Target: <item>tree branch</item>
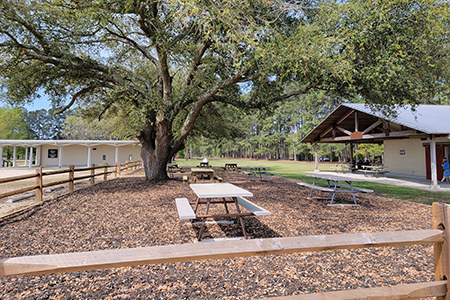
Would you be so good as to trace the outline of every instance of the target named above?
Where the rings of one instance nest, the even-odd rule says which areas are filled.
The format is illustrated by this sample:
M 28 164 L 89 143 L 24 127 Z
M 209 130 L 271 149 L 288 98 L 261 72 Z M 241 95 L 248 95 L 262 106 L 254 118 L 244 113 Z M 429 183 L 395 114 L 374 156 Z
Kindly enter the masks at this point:
M 201 96 L 200 96 L 198 101 L 194 103 L 193 107 L 188 114 L 178 136 L 174 139 L 173 148 L 178 149 L 191 131 L 194 127 L 195 122 L 201 110 L 206 104 L 214 101 L 214 96 L 223 89 L 224 89 L 236 83 L 241 82 L 248 74 L 252 69 L 249 67 L 236 74 L 223 82 L 219 83 Z
M 159 66 L 156 58 L 152 56 L 148 50 L 144 47 L 140 45 L 135 41 L 133 39 L 126 37 L 122 32 L 121 35 L 120 35 L 107 28 L 106 29 L 107 33 L 108 32 L 116 38 L 115 40 L 118 41 L 125 43 L 132 46 L 144 55 L 144 57 L 148 58 L 155 66 Z
M 86 88 L 85 88 L 80 91 L 76 93 L 72 96 L 72 99 L 69 104 L 64 107 L 61 109 L 55 112 L 54 111 L 54 115 L 62 113 L 71 107 L 75 102 L 78 97 L 87 93 L 91 91 L 96 88 L 94 86 L 90 86 Z

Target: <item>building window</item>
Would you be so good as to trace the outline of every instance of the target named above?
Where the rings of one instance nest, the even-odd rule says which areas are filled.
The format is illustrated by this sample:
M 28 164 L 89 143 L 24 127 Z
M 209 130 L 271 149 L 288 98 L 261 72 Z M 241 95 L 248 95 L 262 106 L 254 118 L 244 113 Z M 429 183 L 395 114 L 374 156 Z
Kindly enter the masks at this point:
M 102 158 L 103 161 L 107 160 L 106 159 L 106 155 L 103 155 Z
M 58 158 L 58 149 L 48 149 L 48 158 Z
M 132 161 L 133 159 L 133 157 L 131 153 L 129 156 L 129 161 Z

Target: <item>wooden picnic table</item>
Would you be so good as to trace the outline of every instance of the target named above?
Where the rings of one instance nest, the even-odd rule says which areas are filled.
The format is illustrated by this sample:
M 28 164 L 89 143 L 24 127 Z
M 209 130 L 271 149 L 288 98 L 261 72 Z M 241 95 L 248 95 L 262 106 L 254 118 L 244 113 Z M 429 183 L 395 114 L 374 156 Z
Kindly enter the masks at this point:
M 236 163 L 226 163 L 224 168 L 223 166 L 224 171 L 225 170 L 231 170 L 236 171 L 238 168 Z
M 201 168 L 209 168 L 213 166 L 209 165 L 209 162 L 200 162 L 200 165 L 196 167 Z
M 214 182 L 214 170 L 211 168 L 191 168 L 191 181 L 194 182 L 205 177 L 210 178 L 208 179 L 212 182 Z
M 357 206 L 355 194 L 356 192 L 372 193 L 373 190 L 366 189 L 353 187 L 352 182 L 359 181 L 364 181 L 364 178 L 355 178 L 342 175 L 336 175 L 315 173 L 313 174 L 307 174 L 305 176 L 314 177 L 314 181 L 313 184 L 310 184 L 302 182 L 298 182 L 298 184 L 312 189 L 308 198 L 312 198 L 313 190 L 319 190 L 329 192 L 331 197 L 331 201 L 329 206 L 337 206 L 333 202 L 335 198 L 336 193 L 351 193 L 353 197 L 353 202 L 355 203 L 350 206 Z M 321 186 L 315 183 L 320 179 L 328 180 L 327 181 L 328 186 Z M 347 185 L 343 184 L 338 182 L 343 182 L 349 184 Z M 336 204 L 341 206 L 344 204 Z
M 174 176 L 173 174 L 178 172 L 179 171 L 179 167 L 178 164 L 167 164 L 167 171 L 169 174 L 169 176 L 173 178 Z
M 243 217 L 252 216 L 261 216 L 270 215 L 270 212 L 242 197 L 250 197 L 254 196 L 251 192 L 229 183 L 208 183 L 204 184 L 190 184 L 190 187 L 197 196 L 193 209 L 187 198 L 177 198 L 176 201 L 178 212 L 181 219 L 202 219 L 202 223 L 197 240 L 201 241 L 205 223 L 206 218 L 222 218 L 227 217 L 238 218 L 240 222 L 244 237 L 244 238 L 248 238 L 245 228 Z M 218 214 L 209 214 L 209 210 L 210 206 L 215 204 L 224 205 L 224 213 Z M 198 214 L 199 206 L 205 204 L 206 206 L 204 214 Z M 230 204 L 235 207 L 236 212 L 231 212 L 230 208 L 226 204 Z M 240 207 L 243 207 L 250 212 L 242 212 Z

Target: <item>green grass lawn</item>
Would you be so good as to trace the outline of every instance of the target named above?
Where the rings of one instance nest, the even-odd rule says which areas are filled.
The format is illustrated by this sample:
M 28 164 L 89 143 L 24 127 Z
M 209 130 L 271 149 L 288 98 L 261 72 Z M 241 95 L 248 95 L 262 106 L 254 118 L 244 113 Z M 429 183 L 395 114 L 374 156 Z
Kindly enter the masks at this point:
M 244 169 L 249 166 L 261 166 L 270 167 L 270 171 L 280 177 L 311 183 L 313 182 L 313 178 L 306 176 L 306 173 L 314 171 L 315 166 L 314 162 L 275 161 L 269 160 L 232 159 L 228 158 L 224 159 L 220 158 L 209 158 L 209 162 L 213 167 L 218 168 L 222 167 L 227 163 L 237 163 L 239 168 Z M 390 185 L 368 182 L 355 182 L 354 186 L 373 190 L 378 194 L 385 197 L 403 200 L 431 205 L 434 202 L 450 203 L 450 192 L 433 192 L 408 188 Z M 179 166 L 192 167 L 196 167 L 201 161 L 201 159 L 193 160 L 178 159 L 176 162 Z M 330 163 L 319 163 L 319 171 L 334 171 L 334 164 Z

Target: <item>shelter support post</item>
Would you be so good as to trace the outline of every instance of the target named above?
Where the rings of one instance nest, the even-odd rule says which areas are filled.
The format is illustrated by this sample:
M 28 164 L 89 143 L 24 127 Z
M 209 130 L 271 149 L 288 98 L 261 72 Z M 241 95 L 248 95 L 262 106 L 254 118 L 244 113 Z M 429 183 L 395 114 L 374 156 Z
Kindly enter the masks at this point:
M 14 146 L 13 153 L 13 167 L 16 167 L 16 155 L 17 151 L 16 146 Z
M 28 147 L 25 146 L 25 159 L 24 166 L 27 166 L 28 162 Z
M 30 168 L 32 167 L 33 155 L 33 147 L 30 147 L 29 152 L 29 163 L 28 161 L 29 165 L 29 169 Z
M 92 147 L 88 146 L 88 152 L 87 163 L 87 167 L 91 166 L 91 148 Z
M 437 176 L 436 155 L 436 144 L 435 137 L 434 135 L 430 135 L 430 153 L 431 173 L 431 186 L 432 188 L 436 188 L 438 186 L 437 179 L 438 181 Z
M 41 157 L 42 145 L 38 146 L 36 148 L 35 165 L 37 166 L 40 166 L 41 164 Z
M 117 145 L 115 148 L 115 161 L 116 165 L 118 163 L 118 159 L 119 149 Z
M 62 166 L 62 146 L 59 146 L 59 156 L 58 167 L 61 168 Z
M 319 172 L 318 165 L 318 145 L 316 141 L 314 145 L 315 153 L 315 168 L 314 172 Z
M 350 155 L 351 171 L 352 171 L 354 166 L 355 166 L 354 158 L 353 143 L 350 143 Z

